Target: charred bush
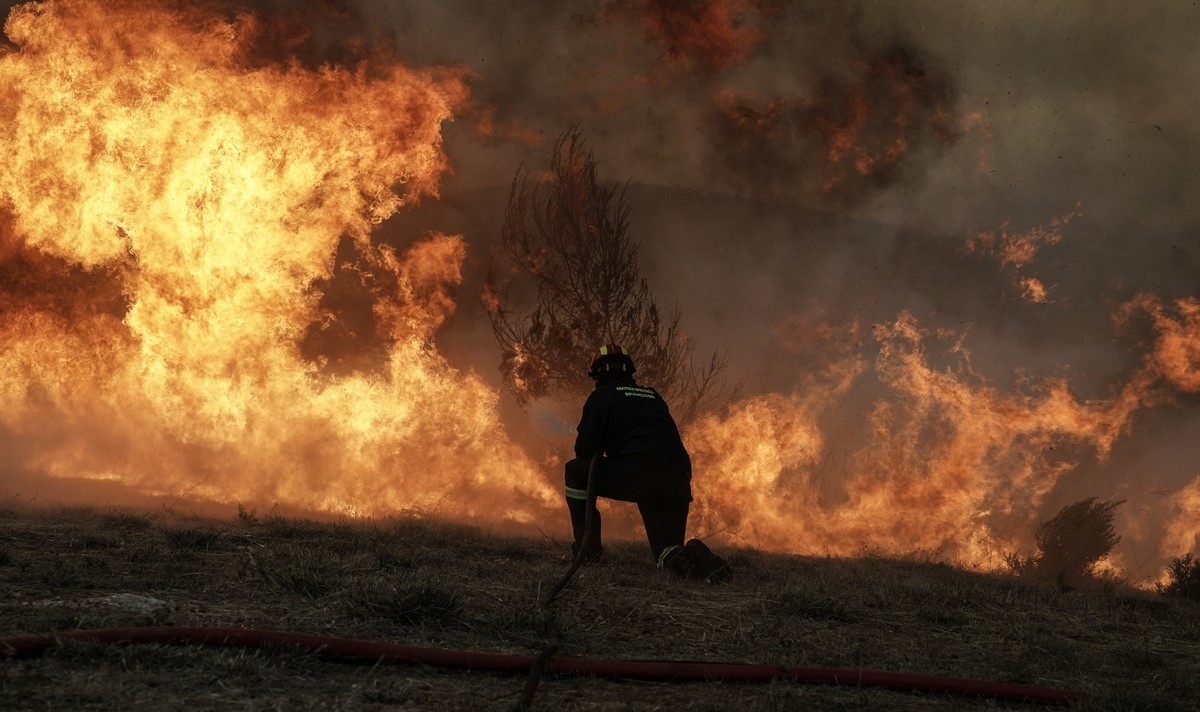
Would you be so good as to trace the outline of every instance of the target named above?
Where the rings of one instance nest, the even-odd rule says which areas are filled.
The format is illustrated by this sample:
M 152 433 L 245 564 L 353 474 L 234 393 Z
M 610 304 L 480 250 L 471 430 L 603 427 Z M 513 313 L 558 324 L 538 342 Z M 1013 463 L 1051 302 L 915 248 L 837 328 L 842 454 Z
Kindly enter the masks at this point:
M 1105 557 L 1120 540 L 1113 527 L 1113 510 L 1125 501 L 1098 500 L 1092 497 L 1074 503 L 1063 508 L 1052 518 L 1042 523 L 1034 535 L 1039 553 L 1028 558 L 1011 553 L 1005 557 L 1010 570 L 1023 577 L 1056 582 L 1061 590 L 1069 591 L 1079 582 L 1092 576 L 1095 564 Z
M 1158 592 L 1165 596 L 1182 598 L 1195 601 L 1200 601 L 1200 563 L 1190 552 L 1181 557 L 1174 558 L 1167 569 L 1168 581 L 1165 585 L 1161 584 L 1156 585 Z

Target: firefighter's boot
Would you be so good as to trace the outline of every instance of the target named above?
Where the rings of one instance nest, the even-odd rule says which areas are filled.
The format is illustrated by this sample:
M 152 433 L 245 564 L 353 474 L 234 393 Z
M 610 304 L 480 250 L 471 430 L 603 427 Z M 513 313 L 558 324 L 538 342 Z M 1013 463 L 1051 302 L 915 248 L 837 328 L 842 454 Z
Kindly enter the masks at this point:
M 563 560 L 569 562 L 582 554 L 584 563 L 596 563 L 602 558 L 603 550 L 601 543 L 601 518 L 598 510 L 594 509 L 592 513 L 592 533 L 585 549 L 586 500 L 567 497 L 567 503 L 571 517 L 574 539 L 570 555 L 564 555 Z
M 716 555 L 699 539 L 692 539 L 682 546 L 673 546 L 663 551 L 659 558 L 658 567 L 681 577 L 705 581 L 709 583 L 720 583 L 728 580 L 733 575 L 728 562 Z

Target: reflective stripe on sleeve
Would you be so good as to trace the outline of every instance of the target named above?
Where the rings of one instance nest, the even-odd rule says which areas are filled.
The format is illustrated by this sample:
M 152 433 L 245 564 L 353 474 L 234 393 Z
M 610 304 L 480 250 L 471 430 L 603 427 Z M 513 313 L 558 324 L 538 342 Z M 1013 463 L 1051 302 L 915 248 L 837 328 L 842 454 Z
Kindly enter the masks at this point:
M 587 489 L 578 489 L 569 487 L 565 487 L 565 494 L 568 499 L 572 499 L 587 500 Z

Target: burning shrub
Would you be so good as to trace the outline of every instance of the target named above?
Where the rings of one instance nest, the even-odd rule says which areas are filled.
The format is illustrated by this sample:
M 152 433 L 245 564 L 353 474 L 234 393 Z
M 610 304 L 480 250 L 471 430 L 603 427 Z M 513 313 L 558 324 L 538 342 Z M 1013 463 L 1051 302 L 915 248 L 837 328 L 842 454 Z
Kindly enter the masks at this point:
M 1014 554 L 1006 557 L 1007 564 L 1018 574 L 1038 579 L 1056 579 L 1063 588 L 1091 576 L 1094 565 L 1109 553 L 1120 539 L 1113 528 L 1113 510 L 1125 501 L 1096 500 L 1093 496 L 1062 508 L 1057 515 L 1041 524 L 1034 537 L 1040 553 L 1030 557 L 1022 557 Z
M 639 274 L 638 245 L 629 234 L 629 205 L 624 190 L 597 181 L 594 153 L 587 149 L 577 128 L 558 138 L 546 178 L 532 182 L 522 169 L 514 179 L 501 234 L 503 251 L 518 274 L 526 277 L 536 292 L 535 305 L 530 312 L 514 311 L 493 260 L 485 300 L 494 333 L 504 355 L 501 366 L 506 386 L 522 404 L 551 393 L 577 391 L 593 350 L 601 343 L 618 343 L 629 349 L 646 381 L 662 392 L 684 422 L 722 394 L 726 359 L 714 353 L 705 367 L 697 367 L 692 360 L 693 341 L 679 330 L 680 311 L 662 312 L 651 295 L 647 281 Z
M 1156 588 L 1161 595 L 1173 597 L 1178 597 L 1196 601 L 1200 601 L 1200 562 L 1195 559 L 1190 552 L 1181 557 L 1173 559 L 1167 570 L 1169 581 L 1166 585 L 1157 584 Z

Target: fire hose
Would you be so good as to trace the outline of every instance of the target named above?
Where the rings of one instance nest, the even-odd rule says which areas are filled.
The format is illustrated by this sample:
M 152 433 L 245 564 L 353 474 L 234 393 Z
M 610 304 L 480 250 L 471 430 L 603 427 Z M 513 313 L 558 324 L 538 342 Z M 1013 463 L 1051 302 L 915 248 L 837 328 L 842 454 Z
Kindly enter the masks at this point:
M 69 639 L 117 644 L 168 644 L 250 648 L 284 646 L 310 650 L 331 661 L 371 664 L 412 664 L 474 671 L 529 675 L 515 709 L 529 709 L 543 673 L 562 675 L 588 675 L 601 678 L 653 682 L 727 682 L 762 683 L 780 680 L 791 682 L 879 688 L 904 692 L 924 692 L 1069 706 L 1082 698 L 1081 692 L 975 679 L 866 670 L 760 664 L 677 661 L 644 661 L 552 658 L 559 645 L 562 630 L 550 607 L 580 567 L 593 537 L 594 478 L 599 455 L 592 458 L 589 470 L 584 538 L 568 571 L 538 604 L 546 617 L 547 643 L 538 656 L 490 653 L 423 647 L 291 632 L 223 627 L 138 627 L 65 631 L 0 638 L 0 657 L 29 657 L 40 655 Z
M 314 651 L 327 660 L 366 664 L 411 664 L 485 672 L 527 674 L 536 662 L 534 656 L 489 653 L 424 647 L 290 632 L 222 627 L 176 627 L 166 626 L 78 630 L 0 638 L 0 656 L 20 658 L 40 655 L 68 640 L 123 644 L 166 644 L 253 648 L 288 646 Z M 776 680 L 846 686 L 875 687 L 904 692 L 929 692 L 1051 704 L 1068 705 L 1082 699 L 1078 692 L 1018 684 L 949 677 L 863 670 L 759 664 L 668 661 L 641 661 L 558 658 L 545 661 L 544 672 L 559 675 L 588 675 L 602 678 L 657 682 L 729 682 L 762 683 Z
M 591 550 L 596 535 L 594 529 L 595 488 L 596 470 L 601 458 L 600 451 L 593 454 L 589 465 L 585 504 L 584 533 L 568 570 L 547 592 L 539 601 L 539 609 L 544 617 L 547 640 L 542 652 L 534 659 L 525 685 L 513 708 L 513 712 L 525 712 L 530 709 L 541 677 L 550 658 L 558 649 L 561 638 L 561 626 L 551 607 L 557 596 L 572 579 Z

